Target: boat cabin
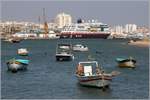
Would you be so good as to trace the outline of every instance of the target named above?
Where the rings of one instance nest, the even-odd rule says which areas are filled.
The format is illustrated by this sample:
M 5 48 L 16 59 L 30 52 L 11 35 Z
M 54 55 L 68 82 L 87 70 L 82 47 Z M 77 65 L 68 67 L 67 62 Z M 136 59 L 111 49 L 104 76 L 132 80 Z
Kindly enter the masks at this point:
M 85 62 L 79 62 L 79 63 L 76 70 L 76 74 L 78 74 L 80 76 L 91 76 L 96 74 L 100 74 L 102 72 L 98 66 L 98 63 L 95 61 L 89 61 Z

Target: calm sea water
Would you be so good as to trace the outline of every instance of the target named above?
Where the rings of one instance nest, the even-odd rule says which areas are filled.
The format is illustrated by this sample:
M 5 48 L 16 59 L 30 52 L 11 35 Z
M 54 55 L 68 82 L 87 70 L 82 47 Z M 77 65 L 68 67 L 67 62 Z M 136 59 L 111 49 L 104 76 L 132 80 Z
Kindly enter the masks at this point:
M 128 99 L 132 99 L 136 98 L 140 99 L 144 98 L 148 98 L 149 94 L 149 48 L 143 47 L 130 46 L 126 44 L 128 42 L 125 40 L 114 40 L 92 39 L 78 39 L 74 40 L 66 39 L 68 40 L 25 40 L 20 43 L 13 44 L 5 42 L 2 42 L 1 47 L 1 91 L 1 95 L 3 99 L 60 99 L 58 98 L 67 99 L 99 99 L 104 98 L 102 99 L 108 98 L 117 99 L 117 98 L 124 99 L 122 98 Z M 122 72 L 119 76 L 113 78 L 110 88 L 105 91 L 97 88 L 93 88 L 83 87 L 79 85 L 77 80 L 74 74 L 75 72 L 75 68 L 79 61 L 87 60 L 87 57 L 90 53 L 108 73 L 115 70 Z M 77 44 L 79 43 L 87 45 L 91 51 L 83 53 L 77 52 L 74 53 L 75 57 L 74 61 L 66 62 L 56 62 L 55 57 L 55 52 L 57 43 L 68 43 Z M 25 58 L 31 60 L 27 71 L 19 72 L 15 74 L 7 71 L 6 61 L 14 57 L 19 58 Z M 137 61 L 137 68 L 133 69 L 126 69 L 118 68 L 114 58 L 121 57 L 126 57 L 130 56 L 134 57 Z M 28 57 L 19 57 L 16 53 L 17 49 L 22 47 L 28 49 L 30 53 Z M 96 51 L 100 53 L 96 54 Z

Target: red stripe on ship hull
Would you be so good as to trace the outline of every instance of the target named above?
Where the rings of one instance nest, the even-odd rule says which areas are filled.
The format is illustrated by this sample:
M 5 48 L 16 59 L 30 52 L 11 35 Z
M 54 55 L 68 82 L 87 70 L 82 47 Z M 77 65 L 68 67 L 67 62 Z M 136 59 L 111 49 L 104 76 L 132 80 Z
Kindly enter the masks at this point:
M 109 34 L 105 33 L 71 33 L 67 32 L 69 33 L 62 33 L 60 34 L 60 38 L 106 38 L 111 34 L 107 33 Z

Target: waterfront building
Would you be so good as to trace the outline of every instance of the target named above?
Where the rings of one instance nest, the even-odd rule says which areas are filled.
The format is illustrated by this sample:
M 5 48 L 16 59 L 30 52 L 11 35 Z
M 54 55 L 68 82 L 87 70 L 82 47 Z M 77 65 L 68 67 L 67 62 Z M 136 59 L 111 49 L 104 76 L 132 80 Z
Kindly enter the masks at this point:
M 111 30 L 111 37 L 118 38 L 126 38 L 127 34 L 125 34 L 123 26 L 119 25 L 112 27 Z
M 123 27 L 118 25 L 118 26 L 115 27 L 115 33 L 118 34 L 123 34 Z
M 53 22 L 49 23 L 48 24 L 48 28 L 51 30 L 53 30 L 57 28 L 57 24 L 55 23 L 51 23 Z
M 125 27 L 125 32 L 128 33 L 135 33 L 137 30 L 137 25 L 133 24 L 126 24 Z
M 0 32 L 3 32 L 7 34 L 8 33 L 12 33 L 13 34 L 17 32 L 23 31 L 24 29 L 24 31 L 28 29 L 29 31 L 29 29 L 33 30 L 39 28 L 39 25 L 31 22 L 21 22 L 11 21 L 7 21 L 5 22 L 1 22 L 0 25 Z
M 61 13 L 57 15 L 55 21 L 58 27 L 58 28 L 62 28 L 66 25 L 70 25 L 72 23 L 72 19 L 71 15 L 65 13 Z
M 144 27 L 137 27 L 137 32 L 140 33 L 150 33 L 150 29 L 149 28 L 145 26 L 146 27 L 142 26 Z

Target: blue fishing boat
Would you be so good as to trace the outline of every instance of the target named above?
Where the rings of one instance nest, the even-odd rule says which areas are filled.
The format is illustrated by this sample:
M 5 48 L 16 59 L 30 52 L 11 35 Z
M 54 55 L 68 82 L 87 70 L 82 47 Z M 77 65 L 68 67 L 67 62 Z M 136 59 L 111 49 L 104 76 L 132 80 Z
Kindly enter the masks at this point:
M 23 70 L 27 69 L 27 65 L 29 64 L 29 60 L 23 59 L 18 59 L 12 58 L 14 59 L 11 59 L 7 62 L 8 70 L 13 72 L 17 72 L 19 70 Z
M 118 61 L 118 66 L 123 68 L 127 68 L 125 67 L 130 68 L 135 68 L 136 67 L 135 63 L 136 65 L 136 60 L 131 57 L 127 58 L 116 58 L 117 63 Z

